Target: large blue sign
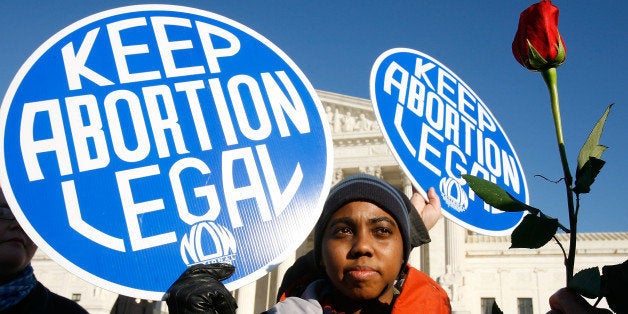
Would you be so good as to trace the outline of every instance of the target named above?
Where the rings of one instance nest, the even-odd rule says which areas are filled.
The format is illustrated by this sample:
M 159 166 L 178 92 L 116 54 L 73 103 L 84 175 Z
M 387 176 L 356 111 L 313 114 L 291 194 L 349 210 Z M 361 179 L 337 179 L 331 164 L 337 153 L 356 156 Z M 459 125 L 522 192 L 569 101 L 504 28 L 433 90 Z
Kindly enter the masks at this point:
M 231 291 L 260 278 L 289 255 L 307 238 L 319 215 L 330 184 L 333 157 L 331 138 L 323 108 L 315 91 L 302 72 L 279 48 L 252 30 L 223 16 L 191 8 L 162 5 L 141 5 L 104 11 L 72 24 L 49 39 L 26 61 L 11 83 L 0 110 L 0 179 L 4 193 L 18 220 L 39 247 L 61 265 L 86 280 L 117 293 L 148 299 L 160 299 L 171 283 L 191 264 L 225 262 L 236 265 L 236 273 L 224 283 Z
M 528 191 L 524 173 L 515 151 L 497 120 L 488 108 L 469 86 L 448 68 L 433 58 L 419 51 L 399 48 L 386 51 L 377 59 L 371 72 L 370 87 L 372 103 L 385 137 L 398 161 L 412 182 L 422 190 L 433 187 L 440 192 L 445 216 L 463 226 L 478 233 L 497 235 L 509 234 L 523 218 L 524 212 L 510 213 L 500 211 L 487 205 L 473 192 L 460 174 L 471 174 L 494 182 L 523 202 L 528 202 Z

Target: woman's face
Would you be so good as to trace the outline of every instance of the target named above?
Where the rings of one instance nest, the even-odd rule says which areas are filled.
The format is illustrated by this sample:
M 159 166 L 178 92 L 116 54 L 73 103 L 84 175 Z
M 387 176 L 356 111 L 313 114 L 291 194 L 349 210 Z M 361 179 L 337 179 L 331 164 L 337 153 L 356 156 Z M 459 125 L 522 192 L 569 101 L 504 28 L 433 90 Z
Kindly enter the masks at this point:
M 8 205 L 2 190 L 0 190 L 0 210 L 3 211 L 3 218 L 10 218 L 8 219 L 0 219 L 0 283 L 12 278 L 12 276 L 26 267 L 32 259 L 37 248 L 33 242 L 26 234 L 14 218 L 11 213 L 6 216 L 8 211 L 10 212 Z
M 378 299 L 381 303 L 390 304 L 393 297 L 393 284 L 399 273 L 403 264 L 403 241 L 401 233 L 394 218 L 385 211 L 372 203 L 359 201 L 348 203 L 333 213 L 325 229 L 322 244 L 322 261 L 328 276 L 335 287 L 346 296 L 357 301 Z

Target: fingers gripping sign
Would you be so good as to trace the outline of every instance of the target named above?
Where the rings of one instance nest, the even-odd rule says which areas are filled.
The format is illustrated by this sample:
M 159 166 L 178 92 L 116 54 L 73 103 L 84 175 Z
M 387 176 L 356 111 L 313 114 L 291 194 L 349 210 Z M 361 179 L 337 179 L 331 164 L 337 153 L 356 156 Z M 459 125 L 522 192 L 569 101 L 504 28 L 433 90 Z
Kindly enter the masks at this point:
M 413 187 L 413 193 L 411 199 L 412 204 L 414 205 L 423 221 L 427 229 L 429 230 L 437 223 L 441 216 L 442 209 L 440 203 L 440 199 L 434 188 L 430 188 L 427 194 L 428 198 L 427 202 L 424 197 Z
M 169 288 L 165 297 L 169 311 L 174 314 L 197 313 L 235 314 L 237 306 L 236 301 L 231 294 L 221 282 L 231 276 L 235 270 L 232 264 L 217 263 L 206 265 L 195 265 L 187 269 Z

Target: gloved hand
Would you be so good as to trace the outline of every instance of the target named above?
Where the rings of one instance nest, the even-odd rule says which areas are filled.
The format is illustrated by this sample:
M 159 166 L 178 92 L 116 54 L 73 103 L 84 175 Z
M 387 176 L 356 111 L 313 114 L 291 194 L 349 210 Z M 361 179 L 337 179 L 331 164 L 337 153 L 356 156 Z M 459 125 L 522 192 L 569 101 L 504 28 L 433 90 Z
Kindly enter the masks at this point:
M 166 302 L 170 313 L 175 314 L 209 313 L 222 314 L 235 314 L 237 306 L 236 301 L 231 294 L 221 282 L 231 276 L 235 270 L 234 265 L 223 263 L 216 263 L 207 265 L 195 265 L 188 268 L 169 288 L 166 295 Z

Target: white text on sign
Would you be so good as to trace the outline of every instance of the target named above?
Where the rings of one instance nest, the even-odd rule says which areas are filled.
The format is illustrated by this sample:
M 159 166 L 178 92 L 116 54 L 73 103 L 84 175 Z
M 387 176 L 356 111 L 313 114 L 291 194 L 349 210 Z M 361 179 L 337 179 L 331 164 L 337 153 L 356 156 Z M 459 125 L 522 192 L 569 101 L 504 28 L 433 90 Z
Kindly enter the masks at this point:
M 420 58 L 416 58 L 414 74 L 409 72 L 394 61 L 386 68 L 383 86 L 384 91 L 390 95 L 397 95 L 397 102 L 394 120 L 395 127 L 408 151 L 423 165 L 436 175 L 441 177 L 441 170 L 435 166 L 437 160 L 444 159 L 447 176 L 455 179 L 461 174 L 467 173 L 468 156 L 477 156 L 470 168 L 470 174 L 483 177 L 493 182 L 500 180 L 506 185 L 511 187 L 518 194 L 520 190 L 520 180 L 515 158 L 505 150 L 501 149 L 495 141 L 484 134 L 496 132 L 497 125 L 483 104 L 458 80 L 442 68 L 430 62 L 426 63 Z M 421 127 L 420 141 L 417 145 L 413 145 L 401 125 L 406 113 L 426 118 Z M 446 140 L 450 143 L 444 152 L 436 148 L 435 141 L 441 144 Z M 474 193 L 469 189 L 469 198 L 474 199 Z
M 134 199 L 134 186 L 146 180 L 167 174 L 179 218 L 188 225 L 202 224 L 205 231 L 214 230 L 201 223 L 214 221 L 224 208 L 234 229 L 243 226 L 239 205 L 242 200 L 250 200 L 256 203 L 257 214 L 262 221 L 269 221 L 283 212 L 302 183 L 303 175 L 300 163 L 281 166 L 290 169 L 288 184 L 280 187 L 265 141 L 274 133 L 283 138 L 310 132 L 310 123 L 304 103 L 289 75 L 282 70 L 226 76 L 221 73 L 221 62 L 237 56 L 240 51 L 240 43 L 237 37 L 225 29 L 203 22 L 173 17 L 151 17 L 126 19 L 108 24 L 106 38 L 117 77 L 100 73 L 88 66 L 88 61 L 98 40 L 102 40 L 101 27 L 88 30 L 80 42 L 66 44 L 60 49 L 70 96 L 24 102 L 20 125 L 20 146 L 27 177 L 31 182 L 99 170 L 108 167 L 113 161 L 127 163 L 129 168 L 114 172 L 128 235 L 108 234 L 98 229 L 83 218 L 82 212 L 89 209 L 89 205 L 81 204 L 80 181 L 65 179 L 61 183 L 69 224 L 76 231 L 92 241 L 116 251 L 126 252 L 123 238 L 128 238 L 133 252 L 176 242 L 178 237 L 173 230 L 167 230 L 146 236 L 142 232 L 141 215 L 166 210 L 163 198 L 157 198 L 141 202 Z M 152 53 L 146 43 L 125 44 L 124 32 L 145 28 L 154 36 L 162 66 L 148 71 L 131 71 L 130 60 Z M 203 160 L 191 156 L 195 153 L 215 150 L 216 140 L 227 146 L 219 151 L 221 177 L 212 176 L 212 168 Z M 202 51 L 205 63 L 178 67 L 176 52 L 196 49 Z M 180 177 L 184 171 L 192 171 L 209 178 L 207 184 L 200 186 L 185 186 Z M 206 204 L 204 214 L 191 214 L 184 194 L 190 190 Z M 168 31 L 172 28 L 195 29 L 195 41 L 188 39 L 170 40 Z M 105 94 L 81 93 L 87 83 L 108 88 Z M 155 158 L 176 158 L 169 170 L 150 161 Z M 39 160 L 53 157 L 59 172 L 49 167 L 43 170 Z M 192 117 L 193 128 L 183 128 L 180 121 L 181 116 Z M 236 184 L 236 177 L 246 176 L 248 184 L 244 186 Z M 50 130 L 47 138 L 36 132 L 43 127 Z M 125 84 L 145 83 L 141 88 L 125 88 Z M 244 173 L 233 173 L 236 165 L 243 165 Z M 211 180 L 223 186 L 220 194 Z M 205 74 L 210 78 L 199 80 L 198 74 Z M 209 256 L 201 251 L 190 256 Z M 213 109 L 212 114 L 207 114 L 208 103 Z M 201 42 L 199 47 L 194 47 L 193 42 Z M 185 80 L 188 75 L 197 78 Z

